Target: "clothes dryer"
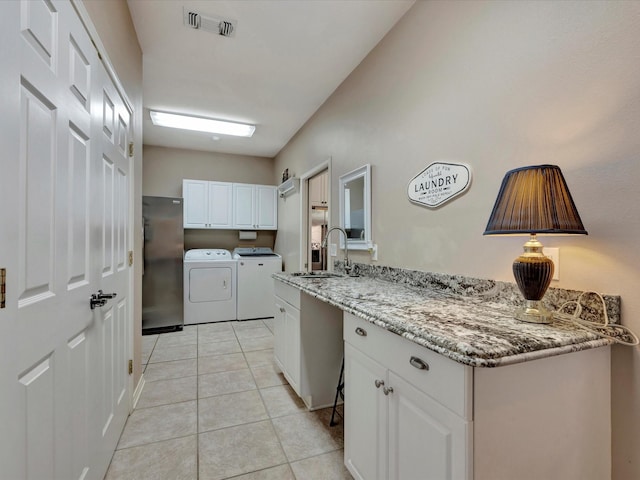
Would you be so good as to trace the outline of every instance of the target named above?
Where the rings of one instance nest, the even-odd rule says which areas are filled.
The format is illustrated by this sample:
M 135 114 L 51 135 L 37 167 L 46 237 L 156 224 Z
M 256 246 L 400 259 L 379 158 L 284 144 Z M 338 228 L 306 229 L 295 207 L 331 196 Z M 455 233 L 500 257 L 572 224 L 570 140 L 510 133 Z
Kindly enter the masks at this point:
M 237 308 L 236 303 L 237 262 L 228 250 L 220 249 L 194 249 L 186 252 L 184 260 L 184 324 L 194 324 L 232 320 L 236 319 Z

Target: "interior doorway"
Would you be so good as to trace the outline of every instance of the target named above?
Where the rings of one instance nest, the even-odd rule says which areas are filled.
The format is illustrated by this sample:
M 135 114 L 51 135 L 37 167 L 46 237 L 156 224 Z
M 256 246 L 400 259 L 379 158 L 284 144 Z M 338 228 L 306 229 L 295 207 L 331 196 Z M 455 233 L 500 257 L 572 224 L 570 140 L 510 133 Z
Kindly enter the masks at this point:
M 299 237 L 300 241 L 299 250 L 300 270 L 309 271 L 329 268 L 329 258 L 327 250 L 322 251 L 321 244 L 327 230 L 331 224 L 331 203 L 330 199 L 331 185 L 331 156 L 324 161 L 312 168 L 300 176 L 300 210 Z
M 307 263 L 309 271 L 316 270 L 327 270 L 327 248 L 322 246 L 322 242 L 326 234 L 328 227 L 329 200 L 328 183 L 329 174 L 327 169 L 326 169 L 308 179 L 308 201 L 307 230 L 308 234 Z

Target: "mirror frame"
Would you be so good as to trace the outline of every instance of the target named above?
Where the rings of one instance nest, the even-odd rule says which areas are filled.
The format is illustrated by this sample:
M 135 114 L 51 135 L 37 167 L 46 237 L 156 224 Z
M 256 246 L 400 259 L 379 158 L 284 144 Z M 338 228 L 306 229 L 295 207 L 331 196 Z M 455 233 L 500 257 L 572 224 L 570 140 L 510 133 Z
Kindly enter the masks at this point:
M 359 178 L 363 178 L 364 182 L 364 226 L 365 234 L 364 239 L 360 240 L 349 239 L 347 243 L 348 249 L 355 250 L 367 250 L 371 248 L 373 244 L 372 240 L 371 203 L 371 164 L 366 165 L 347 173 L 339 177 L 339 194 L 340 226 L 345 229 L 345 186 L 350 182 Z M 345 248 L 343 235 L 340 235 L 340 245 L 343 250 Z

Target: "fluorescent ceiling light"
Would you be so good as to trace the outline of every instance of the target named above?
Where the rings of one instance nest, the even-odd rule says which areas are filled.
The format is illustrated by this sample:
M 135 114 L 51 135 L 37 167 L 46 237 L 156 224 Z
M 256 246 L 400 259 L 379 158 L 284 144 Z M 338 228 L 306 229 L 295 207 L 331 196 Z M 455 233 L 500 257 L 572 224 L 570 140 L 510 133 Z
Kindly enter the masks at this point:
M 252 125 L 198 117 L 154 111 L 149 111 L 153 125 L 175 128 L 206 132 L 247 137 L 252 137 L 256 126 Z

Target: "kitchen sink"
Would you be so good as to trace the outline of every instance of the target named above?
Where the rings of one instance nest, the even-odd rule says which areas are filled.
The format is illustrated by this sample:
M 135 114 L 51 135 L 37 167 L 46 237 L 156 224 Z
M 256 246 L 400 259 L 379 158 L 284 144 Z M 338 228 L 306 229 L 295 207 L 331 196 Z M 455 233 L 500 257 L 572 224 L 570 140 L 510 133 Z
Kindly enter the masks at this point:
M 335 273 L 327 271 L 312 271 L 308 272 L 296 272 L 292 273 L 292 276 L 303 278 L 324 278 L 343 277 L 342 274 Z

